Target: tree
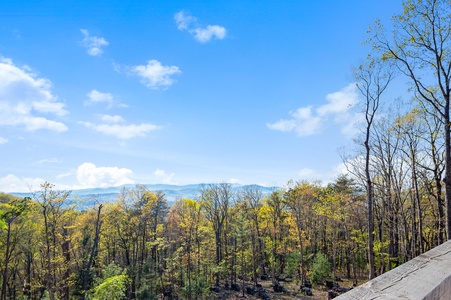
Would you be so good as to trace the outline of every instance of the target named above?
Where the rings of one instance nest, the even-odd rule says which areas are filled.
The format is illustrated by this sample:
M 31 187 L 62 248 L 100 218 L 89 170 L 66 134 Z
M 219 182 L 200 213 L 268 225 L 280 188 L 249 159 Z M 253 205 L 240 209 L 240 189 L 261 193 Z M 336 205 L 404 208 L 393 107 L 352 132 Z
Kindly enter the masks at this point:
M 82 297 L 83 300 L 84 300 L 86 296 L 86 292 L 88 291 L 88 280 L 90 277 L 90 273 L 95 257 L 97 254 L 100 235 L 101 223 L 102 225 L 101 216 L 101 210 L 103 206 L 104 205 L 100 204 L 97 209 L 97 215 L 95 223 L 95 232 L 93 244 L 90 253 L 88 262 L 84 271 L 82 287 L 83 292 Z
M 203 208 L 205 211 L 207 220 L 211 223 L 215 233 L 216 257 L 216 265 L 219 266 L 224 257 L 224 251 L 225 245 L 223 245 L 224 238 L 223 237 L 226 226 L 226 222 L 228 217 L 229 207 L 232 197 L 231 183 L 221 183 L 219 184 L 212 184 L 201 187 L 201 200 Z M 216 273 L 216 285 L 219 285 L 219 272 Z
M 416 97 L 422 101 L 430 104 L 434 113 L 439 116 L 443 124 L 443 133 L 445 145 L 445 168 L 446 226 L 447 240 L 451 239 L 451 134 L 450 105 L 451 83 L 451 22 L 451 3 L 447 0 L 409 0 L 403 3 L 404 13 L 393 17 L 394 29 L 391 38 L 387 37 L 378 23 L 374 36 L 374 45 L 376 50 L 382 52 L 382 59 L 386 61 L 394 61 L 401 72 L 409 78 Z
M 191 300 L 193 295 L 193 268 L 194 270 L 193 256 L 200 256 L 200 253 L 195 253 L 195 244 L 199 238 L 199 232 L 201 212 L 201 208 L 200 203 L 190 199 L 183 199 L 178 201 L 174 204 L 174 208 L 179 218 L 178 226 L 179 225 L 182 235 L 178 237 L 182 242 L 182 247 L 184 248 L 184 252 L 187 257 L 186 269 L 187 285 L 187 299 Z M 196 280 L 199 274 L 195 274 Z
M 42 210 L 42 214 L 44 221 L 43 248 L 43 255 L 45 279 L 45 285 L 48 292 L 50 300 L 55 300 L 57 297 L 56 293 L 61 293 L 64 300 L 69 298 L 68 290 L 69 284 L 67 281 L 70 274 L 66 271 L 70 271 L 68 266 L 70 257 L 69 242 L 67 238 L 67 228 L 68 224 L 65 224 L 65 218 L 70 214 L 70 207 L 68 207 L 66 202 L 67 198 L 70 194 L 70 191 L 55 190 L 53 184 L 46 182 L 41 185 L 41 190 L 32 194 L 34 199 L 38 202 Z M 63 260 L 60 256 L 64 256 Z M 59 274 L 63 271 L 63 275 Z
M 7 232 L 5 244 L 5 251 L 3 263 L 2 278 L 1 295 L 0 300 L 7 300 L 7 286 L 9 273 L 9 264 L 12 253 L 14 249 L 13 244 L 11 240 L 11 231 L 12 223 L 22 215 L 28 208 L 28 204 L 31 199 L 27 197 L 21 199 L 12 198 L 14 199 L 5 205 L 6 207 L 0 213 L 0 219 L 3 224 L 4 222 Z
M 373 193 L 373 184 L 370 172 L 370 157 L 371 153 L 370 142 L 370 137 L 371 129 L 380 105 L 381 97 L 393 77 L 393 73 L 390 68 L 386 68 L 378 60 L 370 59 L 369 64 L 365 66 L 361 65 L 355 70 L 354 74 L 357 81 L 357 87 L 363 97 L 363 111 L 365 119 L 364 139 L 365 155 L 365 174 L 367 195 L 368 211 L 368 246 L 369 274 L 369 279 L 373 279 L 375 276 L 374 245 L 374 215 L 373 210 L 374 206 Z
M 420 136 L 425 135 L 422 131 L 420 122 L 417 120 L 418 114 L 415 110 L 412 112 L 408 113 L 403 116 L 399 117 L 396 123 L 397 127 L 396 129 L 400 132 L 405 147 L 400 149 L 407 155 L 405 156 L 409 158 L 411 174 L 412 205 L 413 209 L 412 216 L 412 235 L 413 239 L 412 246 L 412 253 L 416 254 L 416 241 L 418 241 L 420 253 L 423 253 L 425 249 L 423 241 L 423 220 L 419 189 L 418 162 L 419 151 L 418 149 L 420 141 Z M 416 220 L 418 220 L 418 231 L 417 228 Z
M 242 297 L 244 297 L 245 289 L 245 279 L 247 276 L 247 262 L 251 257 L 254 262 L 253 252 L 255 247 L 254 243 L 252 244 L 250 251 L 246 251 L 247 248 L 249 248 L 249 238 L 251 234 L 251 224 L 247 217 L 247 207 L 247 201 L 236 203 L 235 204 L 233 212 L 233 223 L 231 227 L 233 242 L 234 247 L 232 256 L 236 257 L 238 274 L 242 281 L 241 284 L 242 293 Z M 234 272 L 235 266 L 234 263 L 231 267 Z
M 424 144 L 422 151 L 426 152 L 426 157 L 429 158 L 420 163 L 420 167 L 423 169 L 423 173 L 431 173 L 431 179 L 427 176 L 422 176 L 422 179 L 429 194 L 435 199 L 437 211 L 436 226 L 437 233 L 435 245 L 439 245 L 445 241 L 446 229 L 444 206 L 444 201 L 442 191 L 442 180 L 444 169 L 444 153 L 443 149 L 444 145 L 443 140 L 443 135 L 439 134 L 443 129 L 443 125 L 440 120 L 440 117 L 431 112 L 427 109 L 428 103 L 420 103 L 420 108 L 416 110 L 424 122 L 425 129 L 424 130 L 427 133 L 420 137 L 424 140 Z
M 354 280 L 357 281 L 356 274 L 356 267 L 355 257 L 358 250 L 354 242 L 351 237 L 353 229 L 356 230 L 356 229 L 360 230 L 364 225 L 363 219 L 361 215 L 362 211 L 362 190 L 358 188 L 353 178 L 348 177 L 348 175 L 340 175 L 334 182 L 328 185 L 328 189 L 330 189 L 333 196 L 330 206 L 339 213 L 330 215 L 334 219 L 333 222 L 338 221 L 341 227 L 338 236 L 345 247 L 347 279 L 351 279 L 351 264 L 353 265 L 354 275 Z
M 280 190 L 274 191 L 267 197 L 265 199 L 261 212 L 266 220 L 267 226 L 269 229 L 269 244 L 266 248 L 270 255 L 270 264 L 273 281 L 276 281 L 275 276 L 283 273 L 283 256 L 282 249 L 283 245 L 282 241 L 284 236 L 288 231 L 284 226 L 285 221 L 287 218 L 287 205 L 283 198 L 283 192 Z
M 304 254 L 304 233 L 306 230 L 304 222 L 306 216 L 313 214 L 312 207 L 318 196 L 318 192 L 319 188 L 318 184 L 313 184 L 304 181 L 300 182 L 289 182 L 289 187 L 284 196 L 285 203 L 289 208 L 295 222 L 297 231 L 297 236 L 299 245 L 301 276 L 302 285 L 306 283 L 306 275 Z
M 262 205 L 262 201 L 263 197 L 261 190 L 256 186 L 244 186 L 237 196 L 240 202 L 244 204 L 243 207 L 246 213 L 246 216 L 250 223 L 252 228 L 251 236 L 252 248 L 253 274 L 253 278 L 254 286 L 258 285 L 257 284 L 258 272 L 258 266 L 260 266 L 262 274 L 266 274 L 264 259 L 264 249 L 260 225 L 259 211 Z M 257 245 L 255 244 L 257 239 Z
M 373 132 L 370 144 L 372 148 L 372 166 L 374 181 L 374 194 L 377 204 L 375 207 L 375 218 L 377 222 L 378 236 L 377 244 L 379 261 L 379 274 L 392 267 L 390 261 L 394 261 L 397 266 L 398 241 L 399 239 L 397 229 L 399 221 L 399 203 L 396 191 L 400 191 L 400 183 L 404 181 L 400 177 L 405 171 L 403 167 L 406 159 L 400 145 L 402 136 L 399 132 L 393 128 L 393 123 L 397 116 L 398 109 L 388 109 L 375 123 L 373 127 Z

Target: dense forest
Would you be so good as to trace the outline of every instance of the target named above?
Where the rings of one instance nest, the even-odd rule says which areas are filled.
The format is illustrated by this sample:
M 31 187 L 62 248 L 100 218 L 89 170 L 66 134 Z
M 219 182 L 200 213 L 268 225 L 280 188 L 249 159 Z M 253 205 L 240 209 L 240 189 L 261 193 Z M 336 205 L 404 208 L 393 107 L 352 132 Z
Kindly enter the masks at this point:
M 393 17 L 393 27 L 389 32 L 378 22 L 370 28 L 367 43 L 373 49 L 365 63 L 354 69 L 355 81 L 362 100 L 355 108 L 361 114 L 360 133 L 356 138 L 354 147 L 341 153 L 347 172 L 329 184 L 294 180 L 265 196 L 256 186 L 246 186 L 235 193 L 229 183 L 203 184 L 195 199 L 179 199 L 169 207 L 163 192 L 149 190 L 143 185 L 123 189 L 115 201 L 81 209 L 84 203 L 69 201 L 70 191 L 57 190 L 51 183 L 45 183 L 28 198 L 19 198 L 6 194 L 0 194 L 0 249 L 1 299 L 162 299 L 216 299 L 218 287 L 231 289 L 239 285 L 244 294 L 244 283 L 257 288 L 262 280 L 270 280 L 274 286 L 287 278 L 299 285 L 321 285 L 340 276 L 355 281 L 364 278 L 371 279 L 450 239 L 451 235 L 451 138 L 450 104 L 451 82 L 451 4 L 444 0 L 405 1 L 403 14 Z M 398 90 L 407 103 L 387 98 L 387 93 L 394 81 L 408 81 L 405 90 Z
M 216 299 L 211 287 L 237 284 L 241 286 L 241 279 L 246 278 L 248 284 L 257 285 L 265 276 L 271 279 L 290 278 L 299 284 L 309 282 L 315 286 L 340 275 L 354 280 L 368 276 L 367 245 L 367 221 L 366 194 L 352 178 L 342 176 L 325 187 L 318 182 L 289 182 L 285 189 L 274 191 L 265 197 L 256 186 L 246 186 L 234 193 L 231 184 L 225 183 L 203 185 L 197 199 L 179 199 L 170 208 L 163 193 L 149 191 L 143 184 L 123 189 L 114 203 L 101 203 L 84 210 L 77 209 L 67 199 L 69 192 L 56 190 L 48 182 L 35 192 L 33 198 L 18 198 L 5 194 L 1 195 L 2 224 L 1 241 L 2 299 L 113 299 L 155 299 L 166 294 L 166 299 Z M 378 274 L 382 273 L 437 245 L 444 237 L 438 211 L 436 191 L 423 176 L 411 178 L 407 164 L 402 171 L 394 168 L 391 180 L 398 183 L 387 193 L 386 179 L 378 163 L 372 167 L 378 178 L 375 182 L 375 266 Z M 423 174 L 427 171 L 419 168 L 418 173 Z M 418 188 L 411 187 L 418 180 Z

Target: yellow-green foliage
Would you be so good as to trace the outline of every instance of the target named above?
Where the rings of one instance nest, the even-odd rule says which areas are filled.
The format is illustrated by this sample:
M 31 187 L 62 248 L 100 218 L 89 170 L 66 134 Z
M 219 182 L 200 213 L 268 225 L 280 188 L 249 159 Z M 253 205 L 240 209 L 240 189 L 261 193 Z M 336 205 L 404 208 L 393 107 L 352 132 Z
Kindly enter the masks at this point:
M 106 279 L 98 286 L 94 288 L 93 300 L 120 300 L 125 299 L 125 293 L 127 289 L 127 285 L 129 281 L 129 277 L 123 273 L 122 275 L 118 275 L 110 277 Z

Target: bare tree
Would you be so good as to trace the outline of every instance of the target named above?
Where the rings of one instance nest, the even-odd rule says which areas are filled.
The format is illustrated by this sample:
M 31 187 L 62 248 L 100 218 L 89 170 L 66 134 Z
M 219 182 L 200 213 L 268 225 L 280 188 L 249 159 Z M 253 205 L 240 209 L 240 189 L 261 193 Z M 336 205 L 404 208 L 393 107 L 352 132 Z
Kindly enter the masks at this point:
M 373 38 L 375 49 L 381 51 L 383 60 L 396 62 L 400 71 L 410 79 L 415 96 L 421 101 L 428 103 L 434 113 L 439 116 L 443 124 L 443 133 L 445 145 L 445 167 L 446 217 L 446 226 L 447 240 L 451 239 L 451 133 L 450 110 L 451 78 L 451 21 L 451 3 L 447 0 L 409 0 L 403 3 L 404 10 L 403 14 L 394 16 L 394 29 L 390 40 L 378 23 Z
M 387 68 L 378 61 L 373 59 L 365 66 L 361 65 L 354 71 L 354 75 L 357 81 L 357 88 L 363 97 L 363 111 L 365 118 L 365 138 L 364 142 L 365 152 L 365 172 L 367 196 L 368 214 L 368 259 L 370 268 L 369 271 L 369 279 L 375 278 L 374 239 L 374 215 L 373 184 L 370 172 L 370 157 L 371 153 L 370 140 L 371 129 L 380 105 L 382 95 L 393 78 L 393 73 L 391 68 Z

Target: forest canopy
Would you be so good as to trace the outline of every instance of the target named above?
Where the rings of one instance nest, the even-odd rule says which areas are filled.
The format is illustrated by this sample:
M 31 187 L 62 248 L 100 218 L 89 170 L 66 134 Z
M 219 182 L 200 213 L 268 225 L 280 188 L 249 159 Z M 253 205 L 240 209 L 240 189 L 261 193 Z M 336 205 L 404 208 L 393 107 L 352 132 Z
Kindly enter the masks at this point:
M 151 299 L 164 295 L 186 299 L 215 299 L 211 286 L 241 285 L 245 277 L 247 284 L 256 285 L 264 279 L 276 280 L 286 278 L 304 284 L 321 285 L 339 275 L 354 280 L 366 277 L 368 267 L 365 192 L 355 180 L 343 175 L 326 186 L 316 182 L 289 182 L 286 187 L 264 197 L 257 186 L 247 186 L 236 193 L 228 183 L 202 185 L 196 199 L 179 199 L 170 208 L 163 193 L 149 190 L 143 184 L 123 189 L 113 203 L 101 203 L 84 210 L 75 209 L 67 199 L 69 192 L 57 190 L 47 182 L 29 198 L 19 198 L 5 194 L 1 195 L 2 226 L 0 244 L 2 281 L 5 285 L 5 298 L 50 299 L 104 299 L 108 298 Z M 421 253 L 416 210 L 411 201 L 415 198 L 411 189 L 394 190 L 392 206 L 402 213 L 391 216 L 379 184 L 375 184 L 377 202 L 375 208 L 377 235 L 375 242 L 376 271 L 383 273 Z M 421 188 L 422 239 L 424 251 L 438 244 L 438 233 L 435 200 L 426 189 Z M 389 220 L 398 225 L 390 228 Z

